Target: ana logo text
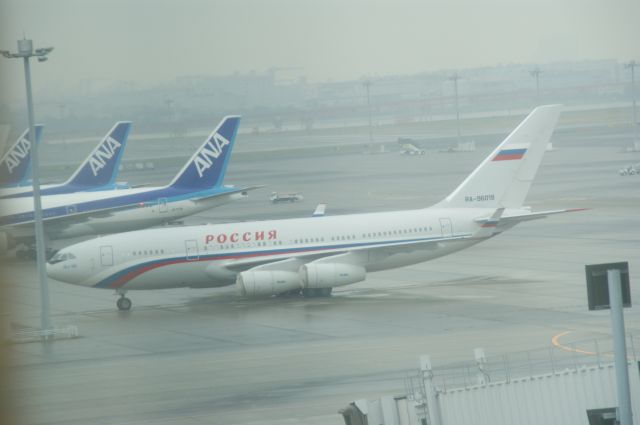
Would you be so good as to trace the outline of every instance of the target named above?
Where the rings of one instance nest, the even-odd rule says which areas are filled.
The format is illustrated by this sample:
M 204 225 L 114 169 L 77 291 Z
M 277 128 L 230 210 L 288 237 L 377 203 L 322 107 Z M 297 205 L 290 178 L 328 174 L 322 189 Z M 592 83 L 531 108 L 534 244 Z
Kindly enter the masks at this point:
M 25 138 L 22 138 L 7 155 L 5 159 L 9 173 L 12 174 L 13 170 L 21 163 L 21 160 L 27 157 L 29 153 L 31 146 L 30 141 Z
M 224 147 L 230 144 L 229 140 L 218 133 L 215 133 L 211 139 L 209 139 L 195 157 L 194 161 L 199 177 L 203 178 L 203 173 L 213 165 L 214 160 L 220 156 Z
M 105 167 L 108 160 L 110 160 L 121 145 L 119 142 L 109 136 L 108 136 L 95 152 L 89 159 L 89 164 L 91 168 L 93 175 L 96 176 L 101 169 Z

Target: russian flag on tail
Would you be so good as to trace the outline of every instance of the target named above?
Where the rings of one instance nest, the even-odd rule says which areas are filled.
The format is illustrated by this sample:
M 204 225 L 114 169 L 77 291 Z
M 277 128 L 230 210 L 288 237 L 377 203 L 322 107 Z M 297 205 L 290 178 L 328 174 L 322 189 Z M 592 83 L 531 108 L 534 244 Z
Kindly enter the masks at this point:
M 528 150 L 525 148 L 521 148 L 517 149 L 506 149 L 500 150 L 496 156 L 491 160 L 494 161 L 517 160 L 521 159 Z

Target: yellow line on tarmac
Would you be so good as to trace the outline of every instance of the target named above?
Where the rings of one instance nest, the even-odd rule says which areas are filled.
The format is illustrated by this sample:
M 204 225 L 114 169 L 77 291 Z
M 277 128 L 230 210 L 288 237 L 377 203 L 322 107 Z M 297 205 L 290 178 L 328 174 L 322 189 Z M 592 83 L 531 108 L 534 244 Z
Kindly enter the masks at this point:
M 551 340 L 552 344 L 552 345 L 562 350 L 569 352 L 574 352 L 587 355 L 595 355 L 598 353 L 583 350 L 566 346 L 562 344 L 558 341 L 559 338 L 564 336 L 570 333 L 570 331 L 566 331 L 553 336 Z

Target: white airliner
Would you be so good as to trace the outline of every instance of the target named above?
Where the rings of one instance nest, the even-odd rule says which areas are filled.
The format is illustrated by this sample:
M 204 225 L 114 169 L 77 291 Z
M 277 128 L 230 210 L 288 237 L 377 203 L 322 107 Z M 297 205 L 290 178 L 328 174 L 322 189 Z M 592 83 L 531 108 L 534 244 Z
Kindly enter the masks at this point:
M 132 302 L 123 295 L 129 290 L 145 290 L 180 287 L 214 287 L 235 284 L 243 296 L 265 296 L 300 291 L 306 296 L 328 296 L 333 288 L 365 280 L 367 273 L 419 263 L 470 247 L 522 222 L 572 210 L 531 212 L 523 203 L 543 156 L 561 110 L 559 105 L 539 106 L 443 201 L 429 208 L 415 210 L 212 225 L 153 229 L 106 236 L 83 242 L 63 249 L 47 264 L 48 275 L 57 280 L 87 287 L 115 289 L 119 293 L 118 308 L 128 310 Z
M 160 187 L 148 187 L 42 196 L 42 203 L 45 234 L 50 239 L 61 239 L 89 235 L 104 234 L 145 228 L 165 223 L 215 207 L 246 196 L 246 191 L 255 187 L 236 188 L 222 184 L 240 121 L 239 116 L 229 116 L 224 118 L 168 186 Z M 0 252 L 19 242 L 28 243 L 33 239 L 33 199 L 29 197 L 3 199 L 0 222 Z

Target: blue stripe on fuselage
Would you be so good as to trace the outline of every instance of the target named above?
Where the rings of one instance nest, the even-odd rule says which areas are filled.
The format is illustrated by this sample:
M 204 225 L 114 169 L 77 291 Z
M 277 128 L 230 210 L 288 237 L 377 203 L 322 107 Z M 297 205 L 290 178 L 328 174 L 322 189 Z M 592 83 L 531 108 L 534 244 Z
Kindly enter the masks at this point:
M 236 191 L 237 189 L 217 188 L 201 191 L 193 191 L 171 187 L 165 187 L 144 192 L 127 195 L 116 196 L 109 198 L 83 202 L 56 207 L 43 209 L 42 214 L 44 220 L 63 216 L 124 207 L 131 205 L 133 209 L 137 203 L 141 207 L 156 205 L 159 199 L 166 199 L 168 203 L 178 201 L 223 194 Z M 29 211 L 24 213 L 8 215 L 0 218 L 0 226 L 17 225 L 34 221 L 34 211 Z
M 109 184 L 92 188 L 84 186 L 69 184 L 65 185 L 61 184 L 61 185 L 53 187 L 41 189 L 39 194 L 42 196 L 66 194 L 81 192 L 96 192 L 108 190 L 113 190 L 117 188 L 126 189 L 130 187 L 122 187 L 121 185 L 113 184 Z M 7 199 L 29 197 L 33 197 L 33 191 L 26 191 L 24 192 L 0 197 L 0 199 Z

